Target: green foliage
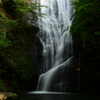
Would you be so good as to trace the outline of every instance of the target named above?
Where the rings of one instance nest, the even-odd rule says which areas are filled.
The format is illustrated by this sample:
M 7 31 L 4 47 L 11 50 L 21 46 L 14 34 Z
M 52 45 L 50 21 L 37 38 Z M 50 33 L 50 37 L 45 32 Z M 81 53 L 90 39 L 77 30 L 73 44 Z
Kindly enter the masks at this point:
M 98 44 L 99 43 L 100 45 L 100 27 L 99 29 L 100 23 L 100 1 L 98 0 L 91 0 L 93 1 L 89 0 L 84 1 L 86 0 L 76 0 L 77 1 L 73 1 L 72 5 L 73 3 L 75 10 L 75 15 L 74 13 L 75 20 L 72 26 L 71 27 L 71 32 L 72 34 L 76 34 L 79 40 L 84 41 L 84 40 L 89 42 L 92 43 Z
M 21 79 L 27 79 L 31 77 L 33 75 L 31 74 L 30 73 L 33 66 L 33 63 L 32 65 L 30 58 L 29 60 L 30 56 L 30 51 L 32 42 L 32 38 L 35 34 L 34 32 L 32 35 L 31 31 L 35 29 L 31 29 L 31 26 L 27 25 L 27 24 L 23 26 L 23 22 L 22 24 L 20 23 L 19 22 L 20 26 L 19 25 L 14 27 L 14 24 L 11 29 L 9 29 L 7 36 L 7 38 L 11 41 L 11 45 L 7 46 L 9 47 L 3 48 L 1 50 L 2 55 L 1 53 L 1 55 L 6 63 L 7 65 L 3 67 L 5 67 L 5 71 L 6 69 L 8 74 L 9 72 L 14 73 L 15 73 L 19 76 L 20 76 Z M 8 68 L 9 68 L 11 69 L 8 70 Z M 4 65 L 3 63 L 2 66 Z
M 6 47 L 10 45 L 10 41 L 6 38 L 6 29 L 8 26 L 7 19 L 5 17 L 4 18 L 0 12 L 0 47 Z
M 5 72 L 4 70 L 0 70 L 0 74 L 2 73 L 6 73 Z
M 36 14 L 36 16 L 39 16 L 41 17 L 45 14 L 40 13 L 36 13 L 38 14 L 34 13 L 36 12 L 36 10 L 40 10 L 42 6 L 43 7 L 47 7 L 43 5 L 41 5 L 38 3 L 31 3 L 29 6 L 29 4 L 24 1 L 26 0 L 4 0 L 3 3 L 4 7 L 8 13 L 12 15 L 13 17 L 18 19 L 19 17 L 22 21 L 23 16 L 28 15 L 26 14 L 30 13 L 34 14 L 33 13 L 35 14 L 33 16 Z
M 36 28 L 35 28 L 29 24 L 25 21 L 24 16 L 29 13 L 31 13 L 34 15 L 32 15 L 33 17 L 37 15 L 33 14 L 32 12 L 32 9 L 35 10 L 38 8 L 38 10 L 40 6 L 33 4 L 29 6 L 27 3 L 23 2 L 23 0 L 3 0 L 3 5 L 6 10 L 8 14 L 7 16 L 0 13 L 0 73 L 1 77 L 5 78 L 7 80 L 11 80 L 12 83 L 10 84 L 8 81 L 8 86 L 9 84 L 13 87 L 14 86 L 17 90 L 18 88 L 20 89 L 21 87 L 18 82 L 19 81 L 26 80 L 30 80 L 33 76 L 37 75 L 37 73 L 34 67 L 36 67 L 31 59 L 31 55 L 30 51 L 32 48 L 33 37 L 37 32 Z M 42 14 L 39 15 L 42 16 Z
M 11 80 L 10 83 L 11 87 L 13 87 L 12 91 L 17 90 L 18 90 L 22 89 L 23 85 L 22 88 L 19 83 L 18 84 L 17 80 Z
M 0 90 L 3 91 L 7 91 L 7 89 L 5 85 L 1 79 L 0 82 Z
M 28 11 L 27 7 L 28 9 L 28 4 L 23 1 L 25 0 L 4 0 L 3 3 L 4 7 L 8 13 L 12 15 L 13 17 L 18 18 L 19 16 L 19 18 L 26 14 L 27 10 Z

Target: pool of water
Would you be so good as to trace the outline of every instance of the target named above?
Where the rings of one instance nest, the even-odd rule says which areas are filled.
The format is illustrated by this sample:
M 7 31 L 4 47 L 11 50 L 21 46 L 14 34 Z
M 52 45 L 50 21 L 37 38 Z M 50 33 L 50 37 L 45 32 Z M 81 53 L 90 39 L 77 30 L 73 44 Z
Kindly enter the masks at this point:
M 36 92 L 33 91 L 31 92 L 26 92 L 18 94 L 19 98 L 22 100 L 100 100 L 100 95 L 98 94 L 92 94 L 78 93 L 69 93 L 55 92 L 38 92 L 34 91 Z

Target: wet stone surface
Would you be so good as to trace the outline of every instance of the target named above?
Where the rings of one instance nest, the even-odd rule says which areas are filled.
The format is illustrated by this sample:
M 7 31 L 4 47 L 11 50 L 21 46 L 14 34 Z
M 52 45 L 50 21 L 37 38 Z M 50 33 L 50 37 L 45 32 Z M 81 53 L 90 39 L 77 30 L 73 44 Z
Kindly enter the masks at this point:
M 0 92 L 0 100 L 18 100 L 18 98 L 17 94 L 9 92 Z

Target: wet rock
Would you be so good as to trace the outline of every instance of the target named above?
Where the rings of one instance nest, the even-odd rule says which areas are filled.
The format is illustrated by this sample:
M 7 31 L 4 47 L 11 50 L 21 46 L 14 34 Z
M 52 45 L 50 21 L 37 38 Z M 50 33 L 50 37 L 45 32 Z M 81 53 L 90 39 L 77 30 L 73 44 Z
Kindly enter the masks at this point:
M 18 98 L 17 94 L 9 92 L 0 92 L 0 100 L 18 100 Z

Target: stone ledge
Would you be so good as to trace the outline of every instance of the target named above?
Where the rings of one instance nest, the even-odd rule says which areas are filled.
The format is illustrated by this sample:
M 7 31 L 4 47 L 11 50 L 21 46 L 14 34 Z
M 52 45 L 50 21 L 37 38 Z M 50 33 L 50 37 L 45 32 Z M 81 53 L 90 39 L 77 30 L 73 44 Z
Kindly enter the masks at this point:
M 0 100 L 18 100 L 18 98 L 17 94 L 9 92 L 0 92 Z

